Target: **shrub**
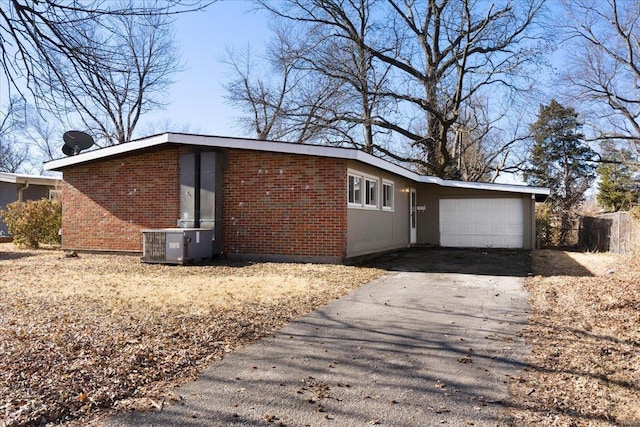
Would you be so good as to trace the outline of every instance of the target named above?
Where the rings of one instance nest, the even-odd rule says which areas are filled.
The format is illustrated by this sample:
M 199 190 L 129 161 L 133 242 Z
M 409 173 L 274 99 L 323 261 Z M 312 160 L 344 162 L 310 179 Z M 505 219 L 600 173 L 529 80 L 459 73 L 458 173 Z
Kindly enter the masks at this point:
M 60 238 L 59 231 L 61 227 L 62 211 L 60 202 L 44 199 L 36 201 L 20 202 L 15 202 L 8 204 L 6 210 L 0 211 L 7 225 L 9 233 L 14 236 L 14 243 L 20 246 L 25 246 L 31 248 L 38 248 L 40 244 L 49 244 L 60 243 Z
M 537 236 L 541 247 L 554 247 L 559 246 L 562 240 L 560 230 L 557 224 L 558 222 L 556 217 L 553 212 L 553 208 L 550 202 L 546 202 L 544 203 L 536 204 L 535 212 L 536 220 Z

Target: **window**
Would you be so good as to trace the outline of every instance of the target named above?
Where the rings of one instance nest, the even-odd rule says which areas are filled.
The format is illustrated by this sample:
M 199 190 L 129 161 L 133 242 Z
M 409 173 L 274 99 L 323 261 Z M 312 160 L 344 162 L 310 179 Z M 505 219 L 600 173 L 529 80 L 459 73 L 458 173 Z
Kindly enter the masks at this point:
M 392 211 L 394 208 L 394 183 L 390 181 L 383 180 L 382 189 L 382 210 Z
M 377 209 L 379 206 L 379 182 L 378 178 L 356 171 L 350 170 L 348 173 L 348 205 L 351 207 L 357 207 L 369 209 Z
M 361 177 L 353 175 L 348 175 L 348 200 L 349 204 L 356 205 L 362 205 L 361 188 Z
M 370 179 L 365 177 L 365 185 L 366 191 L 365 206 L 369 207 L 373 207 L 377 208 L 377 203 L 378 197 L 377 190 L 378 192 L 377 180 Z

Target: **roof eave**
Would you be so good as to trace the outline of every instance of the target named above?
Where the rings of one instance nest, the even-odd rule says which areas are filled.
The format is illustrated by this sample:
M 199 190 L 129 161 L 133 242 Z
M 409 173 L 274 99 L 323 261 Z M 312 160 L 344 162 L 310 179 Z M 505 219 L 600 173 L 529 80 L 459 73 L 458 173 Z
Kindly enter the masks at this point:
M 125 144 L 121 144 L 95 150 L 89 151 L 75 155 L 50 161 L 44 164 L 44 169 L 50 171 L 61 171 L 66 167 L 72 166 L 77 164 L 114 156 L 155 146 L 164 144 L 169 142 L 168 138 L 170 134 L 165 133 L 138 140 L 132 141 Z
M 446 187 L 451 187 L 483 190 L 511 192 L 530 194 L 550 195 L 550 189 L 543 187 L 536 187 L 523 185 L 513 184 L 492 183 L 474 182 L 444 180 L 440 180 L 439 184 Z
M 419 175 L 398 165 L 359 150 L 346 148 L 270 141 L 262 141 L 250 139 L 175 133 L 163 133 L 127 143 L 91 151 L 45 163 L 45 170 L 60 171 L 67 167 L 82 163 L 106 158 L 170 143 L 221 148 L 240 149 L 328 157 L 359 161 L 379 168 L 398 175 L 418 183 L 434 184 L 446 187 L 487 190 L 528 194 L 550 195 L 549 188 L 531 187 L 520 185 L 468 182 L 446 180 L 436 177 Z
M 48 186 L 55 185 L 63 180 L 52 177 L 47 177 L 35 175 L 18 174 L 12 173 L 8 173 L 0 172 L 0 182 L 12 183 L 19 184 L 42 185 Z

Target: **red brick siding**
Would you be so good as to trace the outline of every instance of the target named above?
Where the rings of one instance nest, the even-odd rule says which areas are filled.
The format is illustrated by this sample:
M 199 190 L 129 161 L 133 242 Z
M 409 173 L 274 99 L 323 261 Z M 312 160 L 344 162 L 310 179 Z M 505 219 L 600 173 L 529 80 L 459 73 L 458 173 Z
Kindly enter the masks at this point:
M 344 258 L 346 254 L 346 226 L 347 222 L 346 189 L 346 160 L 299 155 L 234 150 L 230 150 L 224 177 L 223 206 L 223 251 L 230 254 L 273 254 L 298 257 L 331 257 Z
M 321 257 L 344 258 L 347 244 L 346 161 L 309 156 L 236 150 L 229 150 L 223 181 L 223 220 L 222 227 L 223 251 L 232 254 L 257 254 L 299 257 Z M 167 149 L 71 167 L 64 170 L 63 205 L 63 246 L 68 249 L 134 251 L 142 251 L 141 229 L 175 227 L 180 214 L 179 155 L 189 151 L 184 147 Z
M 142 239 L 141 228 L 154 228 L 175 227 L 180 208 L 179 159 L 180 148 L 168 148 L 157 152 L 140 154 L 67 168 L 63 172 L 65 184 L 63 188 L 63 247 L 73 249 L 131 251 L 142 251 Z

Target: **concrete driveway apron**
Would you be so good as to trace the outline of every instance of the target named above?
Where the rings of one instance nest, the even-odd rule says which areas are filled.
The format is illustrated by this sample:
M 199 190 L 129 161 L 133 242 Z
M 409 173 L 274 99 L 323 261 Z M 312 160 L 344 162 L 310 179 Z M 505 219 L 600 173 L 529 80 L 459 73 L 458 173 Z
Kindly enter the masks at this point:
M 502 426 L 511 424 L 506 413 L 509 377 L 517 375 L 526 349 L 517 333 L 526 321 L 526 294 L 523 287 L 529 264 L 527 251 L 422 250 L 418 249 L 394 254 L 378 260 L 375 265 L 389 270 L 388 274 L 280 330 L 274 335 L 231 354 L 210 366 L 195 382 L 184 385 L 176 390 L 183 398 L 180 403 L 166 406 L 160 411 L 124 414 L 104 422 L 112 426 L 363 426 L 373 425 L 402 427 L 446 425 Z

